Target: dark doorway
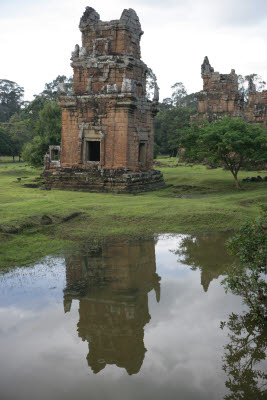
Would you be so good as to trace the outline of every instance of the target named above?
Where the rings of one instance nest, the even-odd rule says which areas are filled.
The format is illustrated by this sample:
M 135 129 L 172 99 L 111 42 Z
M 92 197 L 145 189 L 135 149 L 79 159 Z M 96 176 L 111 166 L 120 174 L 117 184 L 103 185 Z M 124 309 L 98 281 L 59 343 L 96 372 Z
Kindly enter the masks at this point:
M 87 141 L 86 143 L 87 149 L 86 147 L 87 161 L 94 161 L 99 162 L 100 160 L 100 141 Z

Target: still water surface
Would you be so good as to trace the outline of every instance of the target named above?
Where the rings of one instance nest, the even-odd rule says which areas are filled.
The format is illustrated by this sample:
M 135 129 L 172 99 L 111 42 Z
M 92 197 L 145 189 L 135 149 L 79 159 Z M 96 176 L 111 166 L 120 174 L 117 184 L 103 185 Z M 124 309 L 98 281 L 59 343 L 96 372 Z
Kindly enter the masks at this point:
M 0 276 L 0 400 L 65 399 L 90 400 L 115 399 L 166 399 L 194 400 L 237 399 L 238 390 L 243 393 L 243 400 L 265 399 L 263 374 L 267 372 L 266 353 L 267 331 L 258 333 L 254 328 L 249 334 L 249 348 L 259 353 L 254 363 L 248 349 L 239 354 L 240 341 L 249 332 L 244 328 L 241 338 L 228 328 L 220 329 L 220 321 L 228 321 L 232 312 L 240 316 L 244 310 L 241 297 L 225 294 L 220 284 L 226 266 L 232 262 L 225 250 L 225 235 L 204 235 L 197 237 L 183 235 L 169 236 L 165 235 L 156 240 L 128 244 L 119 243 L 102 246 L 93 252 L 88 250 L 86 243 L 73 253 L 60 257 L 47 257 L 42 263 L 26 268 L 19 268 Z

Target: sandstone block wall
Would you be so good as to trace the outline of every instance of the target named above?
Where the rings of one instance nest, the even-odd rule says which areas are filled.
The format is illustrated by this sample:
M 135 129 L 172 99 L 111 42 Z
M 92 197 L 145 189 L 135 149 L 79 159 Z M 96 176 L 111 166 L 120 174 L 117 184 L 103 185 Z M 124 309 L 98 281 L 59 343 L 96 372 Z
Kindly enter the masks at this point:
M 139 20 L 134 10 L 124 10 L 120 19 L 108 22 L 101 21 L 99 15 L 94 9 L 87 7 L 80 21 L 79 27 L 82 33 L 82 46 L 76 45 L 71 58 L 74 71 L 74 93 L 67 96 L 62 87 L 59 99 L 59 103 L 62 109 L 62 129 L 61 168 L 74 168 L 91 169 L 97 165 L 100 169 L 119 169 L 124 168 L 132 172 L 152 170 L 154 133 L 153 126 L 153 118 L 156 112 L 157 102 L 151 102 L 146 97 L 146 80 L 147 66 L 140 60 L 140 39 L 143 34 Z M 92 156 L 93 152 L 99 153 Z
M 203 81 L 203 90 L 197 94 L 198 102 L 198 111 L 197 115 L 191 117 L 191 121 L 200 123 L 202 119 L 212 121 L 221 118 L 225 116 L 237 118 L 241 118 L 250 123 L 257 123 L 261 124 L 265 127 L 267 127 L 267 91 L 259 92 L 256 91 L 255 85 L 251 84 L 249 86 L 249 92 L 247 101 L 244 100 L 244 96 L 239 92 L 238 83 L 238 76 L 233 69 L 230 74 L 220 74 L 219 72 L 215 72 L 213 67 L 210 65 L 208 57 L 205 57 L 201 69 L 201 74 Z

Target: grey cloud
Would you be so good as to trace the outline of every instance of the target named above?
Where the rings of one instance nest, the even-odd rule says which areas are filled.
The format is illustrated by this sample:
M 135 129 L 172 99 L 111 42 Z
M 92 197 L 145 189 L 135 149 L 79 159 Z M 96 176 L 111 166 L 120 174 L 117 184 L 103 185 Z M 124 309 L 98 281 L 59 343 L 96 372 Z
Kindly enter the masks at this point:
M 267 4 L 266 0 L 238 0 L 234 1 L 230 0 L 226 0 L 225 2 L 221 3 L 217 2 L 220 13 L 217 18 L 222 22 L 231 25 L 235 25 L 233 24 L 242 25 L 247 24 L 251 25 L 261 21 L 267 18 Z
M 133 0 L 133 8 L 135 4 L 140 6 L 143 5 L 150 6 L 151 10 L 160 8 L 165 16 L 170 10 L 170 20 L 177 18 L 177 23 L 179 20 L 183 22 L 187 20 L 195 20 L 200 23 L 214 24 L 218 27 L 228 25 L 232 26 L 253 25 L 267 19 L 267 4 L 266 0 L 224 0 L 223 2 L 220 0 L 186 0 L 188 2 L 171 0 L 164 1 L 164 6 L 161 0 Z

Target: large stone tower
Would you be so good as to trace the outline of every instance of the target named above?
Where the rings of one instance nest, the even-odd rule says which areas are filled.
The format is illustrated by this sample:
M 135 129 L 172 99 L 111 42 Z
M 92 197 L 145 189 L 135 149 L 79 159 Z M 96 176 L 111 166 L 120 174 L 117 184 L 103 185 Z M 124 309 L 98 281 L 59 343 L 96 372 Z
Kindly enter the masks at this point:
M 161 173 L 152 169 L 153 161 L 153 146 L 154 138 L 153 119 L 157 111 L 158 95 L 158 90 L 156 86 L 153 101 L 149 101 L 146 96 L 146 76 L 148 69 L 140 58 L 140 39 L 143 34 L 139 20 L 134 10 L 124 10 L 120 19 L 108 22 L 101 21 L 99 15 L 93 8 L 87 7 L 80 21 L 79 27 L 82 33 L 82 46 L 76 45 L 71 58 L 74 71 L 74 93 L 66 93 L 64 87 L 59 87 L 59 103 L 62 109 L 62 134 L 61 149 L 51 146 L 50 155 L 46 155 L 44 176 L 46 176 L 47 184 L 53 187 L 94 191 L 102 190 L 106 191 L 133 192 L 153 189 L 165 185 Z M 55 153 L 57 160 L 53 160 Z

